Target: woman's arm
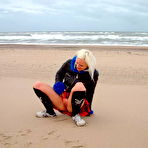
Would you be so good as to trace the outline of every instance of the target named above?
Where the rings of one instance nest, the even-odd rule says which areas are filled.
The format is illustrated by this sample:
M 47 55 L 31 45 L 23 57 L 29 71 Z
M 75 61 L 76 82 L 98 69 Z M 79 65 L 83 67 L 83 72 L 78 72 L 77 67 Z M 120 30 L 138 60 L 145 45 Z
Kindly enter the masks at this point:
M 67 60 L 61 67 L 57 72 L 55 76 L 55 82 L 63 82 L 63 80 L 65 76 L 65 74 L 69 65 L 70 61 L 71 60 Z
M 90 105 L 90 109 L 91 107 L 91 106 L 93 98 L 94 93 L 96 86 L 98 80 L 99 74 L 97 70 L 95 70 L 94 75 L 94 80 L 92 80 L 88 82 L 86 82 L 85 86 L 87 91 L 86 92 L 86 98 Z

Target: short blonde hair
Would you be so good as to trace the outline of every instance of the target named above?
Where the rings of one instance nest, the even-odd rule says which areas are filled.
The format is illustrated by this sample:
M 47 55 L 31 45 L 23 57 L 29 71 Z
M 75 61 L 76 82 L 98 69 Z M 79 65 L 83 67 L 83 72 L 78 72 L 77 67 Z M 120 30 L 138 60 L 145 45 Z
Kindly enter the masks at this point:
M 96 58 L 95 57 L 90 50 L 84 49 L 82 49 L 78 51 L 77 52 L 76 54 L 77 58 L 84 59 L 86 63 L 88 66 L 88 70 L 91 77 L 93 80 L 94 73 L 96 66 Z

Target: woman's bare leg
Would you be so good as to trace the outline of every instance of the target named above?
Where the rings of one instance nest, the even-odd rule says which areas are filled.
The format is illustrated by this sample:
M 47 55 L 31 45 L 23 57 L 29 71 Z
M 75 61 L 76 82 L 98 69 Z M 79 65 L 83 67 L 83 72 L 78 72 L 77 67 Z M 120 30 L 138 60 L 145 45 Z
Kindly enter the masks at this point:
M 65 111 L 67 110 L 60 96 L 54 91 L 52 87 L 45 83 L 41 82 L 36 82 L 33 86 L 33 88 L 38 89 L 46 94 L 49 98 L 55 107 L 60 110 Z

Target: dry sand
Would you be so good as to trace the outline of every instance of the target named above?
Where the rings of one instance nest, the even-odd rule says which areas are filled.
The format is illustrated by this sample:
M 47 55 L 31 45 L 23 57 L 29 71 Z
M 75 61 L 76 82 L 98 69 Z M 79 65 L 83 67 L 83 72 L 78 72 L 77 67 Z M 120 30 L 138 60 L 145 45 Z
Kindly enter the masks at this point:
M 1 89 L 0 98 L 0 148 L 80 148 L 148 148 L 148 106 L 148 47 L 135 47 L 103 46 L 70 46 L 26 45 L 0 45 L 0 91 Z M 82 48 L 87 48 L 92 50 L 97 59 L 97 68 L 100 72 L 99 81 L 95 92 L 93 104 L 94 115 L 90 117 L 84 117 L 88 124 L 84 127 L 77 127 L 69 116 L 63 115 L 59 113 L 56 118 L 48 118 L 40 119 L 35 117 L 35 112 L 44 109 L 38 98 L 33 94 L 32 85 L 36 80 L 46 82 L 52 85 L 54 81 L 54 77 L 55 73 L 61 65 L 67 58 L 71 58 L 75 53 L 75 51 Z

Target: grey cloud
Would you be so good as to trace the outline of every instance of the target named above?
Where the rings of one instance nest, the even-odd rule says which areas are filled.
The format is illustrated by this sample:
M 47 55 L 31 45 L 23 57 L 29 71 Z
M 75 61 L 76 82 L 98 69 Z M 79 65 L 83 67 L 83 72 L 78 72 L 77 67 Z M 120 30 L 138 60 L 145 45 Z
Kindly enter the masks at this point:
M 34 22 L 37 22 L 40 27 L 40 28 L 44 28 L 47 21 L 48 19 L 48 23 L 46 26 L 48 29 L 48 26 L 53 25 L 56 29 L 56 25 L 57 27 L 61 27 L 61 25 L 69 27 L 79 25 L 82 29 L 85 23 L 88 28 L 94 27 L 99 28 L 106 26 L 104 27 L 107 28 L 124 28 L 124 26 L 129 26 L 133 24 L 137 24 L 142 27 L 141 23 L 136 23 L 145 20 L 145 24 L 147 24 L 148 25 L 147 19 L 148 15 L 148 2 L 145 0 L 115 0 L 117 1 L 109 0 L 73 0 L 38 0 L 40 1 L 34 0 L 1 0 L 0 3 L 0 16 L 1 18 L 5 18 L 4 20 L 8 22 L 9 22 L 9 18 L 12 14 L 14 16 L 15 22 L 18 22 L 18 18 L 27 18 L 31 16 L 32 20 L 27 25 L 34 25 Z M 41 22 L 37 20 L 42 20 L 42 22 Z M 26 23 L 24 20 L 24 24 Z M 62 22 L 61 24 L 58 22 Z

